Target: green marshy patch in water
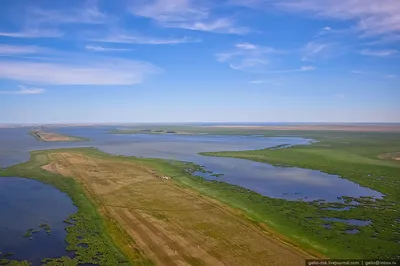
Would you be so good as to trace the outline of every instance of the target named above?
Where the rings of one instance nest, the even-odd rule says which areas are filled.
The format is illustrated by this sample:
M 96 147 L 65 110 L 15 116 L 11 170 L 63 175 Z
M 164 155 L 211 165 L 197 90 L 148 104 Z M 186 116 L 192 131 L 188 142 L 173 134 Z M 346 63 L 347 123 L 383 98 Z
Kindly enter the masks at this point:
M 51 233 L 51 226 L 49 224 L 43 223 L 38 226 L 38 229 L 34 229 L 32 228 L 28 229 L 23 236 L 23 237 L 28 238 L 31 240 L 34 238 L 34 234 L 38 233 L 42 230 L 39 229 L 43 229 L 49 236 Z

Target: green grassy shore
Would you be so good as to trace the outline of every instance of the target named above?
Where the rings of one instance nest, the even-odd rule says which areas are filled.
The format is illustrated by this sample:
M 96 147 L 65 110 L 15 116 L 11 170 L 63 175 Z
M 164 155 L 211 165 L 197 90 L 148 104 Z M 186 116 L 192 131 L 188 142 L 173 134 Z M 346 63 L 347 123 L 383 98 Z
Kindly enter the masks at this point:
M 290 201 L 266 197 L 244 188 L 217 181 L 208 181 L 200 177 L 192 176 L 192 172 L 198 171 L 200 167 L 190 163 L 157 159 L 148 159 L 110 155 L 90 148 L 63 149 L 110 160 L 127 160 L 145 164 L 172 178 L 179 185 L 193 188 L 203 194 L 216 199 L 241 211 L 241 213 L 262 228 L 313 254 L 319 254 L 331 258 L 397 258 L 400 245 L 400 163 L 396 161 L 380 159 L 379 154 L 400 151 L 400 135 L 386 133 L 301 132 L 303 136 L 320 141 L 311 145 L 272 150 L 268 149 L 256 151 L 234 152 L 202 153 L 205 155 L 235 157 L 270 163 L 281 166 L 294 166 L 318 170 L 340 176 L 376 190 L 386 195 L 381 201 L 368 198 L 352 198 L 344 197 L 344 203 L 329 203 L 321 201 L 310 202 Z M 77 250 L 77 257 L 73 259 L 63 258 L 58 259 L 73 266 L 79 263 L 93 263 L 101 265 L 112 263 L 116 265 L 146 265 L 150 263 L 139 250 L 128 252 L 124 248 L 129 240 L 120 228 L 99 214 L 96 202 L 87 197 L 80 186 L 71 178 L 66 178 L 43 170 L 41 166 L 47 164 L 47 153 L 52 151 L 33 151 L 30 161 L 0 171 L 0 176 L 16 176 L 35 179 L 50 184 L 67 193 L 80 211 L 66 220 L 74 226 L 68 227 L 67 241 L 69 250 Z M 346 219 L 370 220 L 371 224 L 364 226 L 353 226 L 341 222 L 325 221 L 326 217 Z M 351 207 L 350 211 L 341 211 L 327 209 Z M 56 259 L 50 259 L 46 265 L 58 265 Z M 359 229 L 357 234 L 347 234 L 346 230 Z M 87 243 L 89 248 L 81 248 L 78 243 Z M 278 132 L 285 135 L 298 135 L 293 132 Z M 263 132 L 267 136 L 276 132 Z M 354 207 L 352 201 L 357 201 L 358 205 Z
M 321 132 L 310 131 L 302 132 L 283 131 L 279 132 L 265 132 L 265 136 L 278 135 L 302 136 L 318 140 L 318 142 L 308 145 L 279 149 L 268 149 L 249 151 L 221 152 L 209 152 L 201 153 L 202 155 L 238 158 L 267 163 L 282 167 L 297 167 L 318 170 L 330 174 L 334 174 L 385 194 L 383 200 L 373 200 L 369 198 L 357 198 L 343 197 L 346 203 L 342 204 L 313 203 L 300 208 L 293 207 L 302 203 L 286 203 L 287 207 L 283 208 L 277 216 L 287 213 L 286 222 L 294 227 L 295 233 L 279 229 L 286 235 L 298 236 L 311 241 L 315 247 L 330 257 L 337 258 L 399 258 L 400 238 L 400 162 L 382 158 L 381 154 L 400 152 L 400 134 L 390 133 Z M 329 222 L 330 229 L 323 228 L 320 219 L 324 217 L 367 220 L 372 222 L 367 226 L 353 226 L 340 222 Z M 327 206 L 336 208 L 353 207 L 347 211 L 324 210 Z M 346 234 L 345 230 L 356 229 L 360 231 L 353 235 Z M 351 201 L 356 201 L 359 205 L 351 206 Z

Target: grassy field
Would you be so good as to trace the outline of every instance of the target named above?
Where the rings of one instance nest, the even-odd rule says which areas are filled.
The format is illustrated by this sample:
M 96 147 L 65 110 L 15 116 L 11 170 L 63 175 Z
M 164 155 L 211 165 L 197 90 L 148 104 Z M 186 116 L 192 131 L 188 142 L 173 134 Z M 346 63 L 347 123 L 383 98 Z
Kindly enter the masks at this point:
M 56 265 L 62 261 L 67 261 L 72 265 L 81 262 L 103 265 L 122 265 L 131 263 L 139 265 L 145 265 L 150 262 L 142 257 L 140 249 L 157 265 L 266 265 L 303 265 L 305 258 L 315 257 L 284 240 L 289 240 L 264 228 L 254 221 L 248 219 L 244 212 L 229 208 L 219 202 L 203 196 L 204 194 L 217 196 L 215 192 L 222 192 L 218 183 L 206 182 L 198 177 L 194 177 L 186 171 L 198 167 L 191 164 L 153 159 L 142 159 L 130 157 L 112 156 L 93 149 L 85 149 L 65 149 L 32 152 L 32 158 L 29 162 L 9 168 L 0 175 L 31 177 L 54 185 L 69 194 L 79 208 L 79 212 L 65 222 L 75 225 L 68 228 L 68 236 L 69 250 L 78 250 L 78 256 L 72 260 L 67 258 L 47 260 L 48 265 Z M 102 232 L 102 235 L 92 234 L 92 230 Z M 202 195 L 189 187 L 195 188 L 204 193 Z M 89 248 L 81 248 L 82 243 L 87 244 Z M 111 239 L 117 244 L 118 248 L 112 244 Z M 99 219 L 99 212 L 105 219 Z M 107 227 L 108 223 L 116 227 Z M 128 256 L 122 256 L 121 250 Z M 85 196 L 82 190 L 86 191 L 86 201 Z
M 283 250 L 296 250 L 296 247 L 318 257 L 341 258 L 399 258 L 400 236 L 400 163 L 391 156 L 380 156 L 384 154 L 394 154 L 400 150 L 400 135 L 392 133 L 385 133 L 314 131 L 255 131 L 239 129 L 243 134 L 273 136 L 302 136 L 320 141 L 311 145 L 280 149 L 268 149 L 255 151 L 204 153 L 204 155 L 242 158 L 284 166 L 293 166 L 319 170 L 346 178 L 386 194 L 383 200 L 373 200 L 369 198 L 354 198 L 343 197 L 343 203 L 311 202 L 299 202 L 265 197 L 249 190 L 222 182 L 205 180 L 188 174 L 202 169 L 194 164 L 182 162 L 107 155 L 94 149 L 69 149 L 33 152 L 31 161 L 2 171 L 0 175 L 31 177 L 53 184 L 69 194 L 76 202 L 75 187 L 71 193 L 65 187 L 65 179 L 77 186 L 82 197 L 82 187 L 90 193 L 91 211 L 98 209 L 104 218 L 102 229 L 108 239 L 112 238 L 130 261 L 148 262 L 139 250 L 143 250 L 156 264 L 163 258 L 170 257 L 190 265 L 210 265 L 199 260 L 206 253 L 209 260 L 225 258 L 231 265 L 243 263 L 234 258 L 247 259 L 246 254 L 251 254 L 251 263 L 255 266 L 258 259 L 269 257 L 273 261 L 280 262 L 274 251 L 259 250 L 258 256 L 252 254 L 263 242 L 246 231 L 246 238 L 256 239 L 257 248 L 252 241 L 243 245 L 241 238 L 233 238 L 223 244 L 218 244 L 222 237 L 233 236 L 244 229 L 221 214 L 211 212 L 213 219 L 205 219 L 205 223 L 196 223 L 195 217 L 207 217 L 208 212 L 216 210 L 206 204 L 217 204 L 218 208 L 227 209 L 218 202 L 234 208 L 228 210 L 247 224 L 248 220 L 256 228 L 270 234 L 270 246 L 281 245 L 271 239 L 281 239 L 285 244 Z M 366 226 L 358 226 L 336 221 L 327 221 L 323 218 L 357 219 L 372 222 Z M 187 250 L 176 243 L 188 243 L 184 241 L 196 241 L 200 243 L 196 249 Z M 159 249 L 144 235 L 152 235 L 163 248 Z M 237 130 L 229 131 L 224 130 L 220 134 L 238 135 Z M 146 231 L 140 232 L 126 229 L 134 225 Z M 195 201 L 180 193 L 179 188 L 193 196 Z M 346 230 L 360 230 L 355 234 L 347 234 Z M 195 198 L 200 196 L 188 187 L 207 197 Z M 76 177 L 62 179 L 61 175 Z M 186 206 L 190 206 L 191 212 L 186 212 Z M 347 207 L 347 211 L 334 210 Z M 159 179 L 166 175 L 170 180 Z M 126 244 L 126 239 L 136 239 Z M 267 256 L 261 252 L 273 252 Z M 135 247 L 134 252 L 126 246 Z M 47 171 L 41 169 L 46 164 Z M 171 186 L 179 190 L 170 190 Z M 202 243 L 211 243 L 210 247 Z
M 47 132 L 38 130 L 33 130 L 28 133 L 37 139 L 37 140 L 45 142 L 73 142 L 86 141 L 89 140 L 84 138 L 78 137 L 65 135 L 51 132 Z
M 283 131 L 279 132 L 264 132 L 265 136 L 278 135 L 298 135 L 319 140 L 311 145 L 279 149 L 267 149 L 251 151 L 220 152 L 202 153 L 202 155 L 240 158 L 287 167 L 291 166 L 318 170 L 337 175 L 378 191 L 386 195 L 382 200 L 374 200 L 367 198 L 344 198 L 347 204 L 338 204 L 314 203 L 301 209 L 289 207 L 297 205 L 293 202 L 280 211 L 288 213 L 287 219 L 292 223 L 303 236 L 308 232 L 309 238 L 328 250 L 324 253 L 332 257 L 339 257 L 398 258 L 400 246 L 400 163 L 391 156 L 382 156 L 382 154 L 396 154 L 400 149 L 400 134 L 391 133 L 343 132 L 320 132 L 312 131 L 298 132 Z M 325 229 L 319 224 L 309 224 L 311 220 L 315 220 L 324 217 L 332 217 L 344 219 L 356 219 L 373 221 L 369 226 L 353 226 L 340 222 L 330 222 L 331 229 Z M 327 207 L 350 207 L 353 200 L 360 204 L 346 211 L 332 211 L 323 210 Z M 345 234 L 344 230 L 358 229 L 358 234 L 352 235 Z

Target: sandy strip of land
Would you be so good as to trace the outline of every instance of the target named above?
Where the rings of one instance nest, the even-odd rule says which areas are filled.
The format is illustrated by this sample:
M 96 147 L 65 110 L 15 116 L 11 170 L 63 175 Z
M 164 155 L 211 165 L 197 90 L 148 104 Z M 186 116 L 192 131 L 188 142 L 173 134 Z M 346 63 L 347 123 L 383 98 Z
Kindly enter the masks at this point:
M 335 131 L 371 132 L 400 132 L 400 125 L 369 125 L 354 124 L 350 125 L 293 125 L 275 126 L 273 125 L 269 126 L 235 125 L 224 125 L 206 126 L 204 127 L 219 128 L 244 129 L 267 130 L 311 130 L 316 131 L 320 130 Z
M 63 142 L 76 141 L 80 139 L 78 138 L 72 137 L 60 134 L 48 132 L 41 131 L 37 130 L 30 133 L 33 135 L 38 139 L 47 142 Z
M 400 161 L 400 152 L 396 152 L 394 153 L 388 153 L 380 155 L 379 158 L 384 159 L 389 159 L 397 161 Z
M 310 256 L 298 249 L 268 234 L 231 209 L 214 200 L 205 197 L 190 189 L 186 189 L 176 185 L 174 181 L 141 164 L 134 162 L 91 157 L 77 153 L 64 153 L 56 152 L 49 155 L 50 164 L 43 167 L 49 171 L 75 178 L 105 211 L 119 223 L 145 253 L 158 265 L 224 265 L 228 266 L 281 265 L 285 266 L 304 265 L 304 260 Z

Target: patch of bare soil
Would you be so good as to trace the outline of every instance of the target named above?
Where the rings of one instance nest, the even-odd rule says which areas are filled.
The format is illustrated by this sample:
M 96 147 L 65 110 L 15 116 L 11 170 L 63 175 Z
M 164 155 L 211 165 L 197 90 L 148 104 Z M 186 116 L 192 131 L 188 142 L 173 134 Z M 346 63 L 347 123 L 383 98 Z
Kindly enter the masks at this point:
M 379 158 L 383 159 L 387 159 L 391 160 L 400 161 L 400 152 L 396 152 L 394 153 L 388 153 L 380 155 Z
M 48 142 L 66 141 L 70 141 L 72 140 L 71 137 L 55 133 L 46 132 L 40 131 L 36 131 L 35 134 L 42 140 Z
M 281 265 L 285 266 L 304 265 L 304 260 L 310 256 L 280 241 L 252 224 L 232 210 L 213 200 L 206 198 L 191 190 L 176 186 L 173 180 L 163 179 L 151 169 L 137 163 L 88 157 L 78 153 L 53 153 L 49 155 L 51 163 L 44 169 L 67 176 L 73 177 L 80 182 L 100 206 L 105 211 L 119 223 L 149 257 L 158 265 L 225 265 L 229 266 L 238 265 Z

